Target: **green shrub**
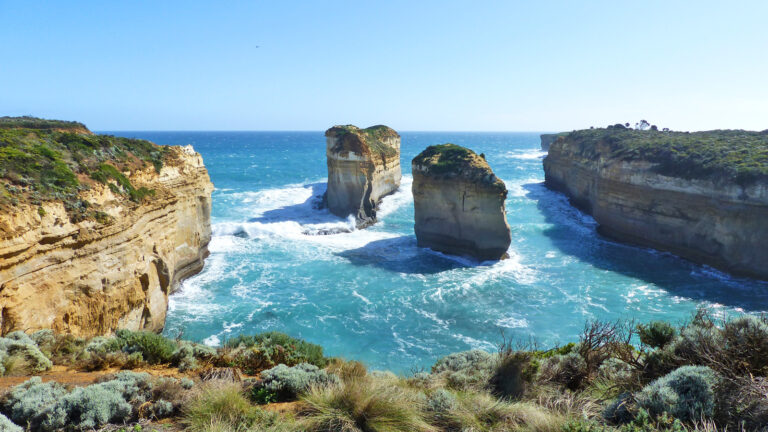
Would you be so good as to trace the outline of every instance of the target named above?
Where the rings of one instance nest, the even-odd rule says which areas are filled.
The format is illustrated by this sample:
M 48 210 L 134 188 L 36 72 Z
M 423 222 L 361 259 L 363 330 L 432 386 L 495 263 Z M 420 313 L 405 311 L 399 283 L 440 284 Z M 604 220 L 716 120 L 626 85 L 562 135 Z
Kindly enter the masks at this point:
M 23 432 L 23 428 L 17 425 L 12 422 L 8 418 L 1 414 L 0 415 L 0 432 Z
M 501 352 L 495 363 L 489 383 L 493 393 L 499 397 L 508 398 L 518 398 L 522 396 L 533 380 L 538 370 L 539 366 L 538 361 L 534 360 L 531 353 L 523 351 Z
M 328 363 L 328 359 L 323 356 L 323 347 L 287 335 L 279 332 L 267 332 L 254 335 L 240 335 L 225 341 L 224 346 L 233 349 L 232 353 L 224 356 L 224 366 L 240 367 L 247 373 L 251 374 L 282 364 L 292 366 L 302 363 L 308 363 L 320 367 L 325 367 Z
M 488 352 L 480 350 L 471 350 L 457 353 L 453 353 L 439 359 L 432 367 L 432 373 L 439 373 L 447 371 L 452 372 L 461 372 L 473 369 L 486 367 L 493 361 L 493 356 Z
M 444 389 L 437 389 L 429 395 L 426 405 L 426 410 L 439 414 L 444 414 L 454 409 L 458 403 L 454 394 Z
M 768 325 L 763 319 L 750 315 L 745 315 L 726 322 L 723 327 L 722 334 L 724 343 L 722 347 L 724 358 L 733 360 L 736 364 L 732 366 L 744 370 L 741 372 L 765 376 L 768 372 Z
M 66 417 L 62 418 L 62 422 L 55 426 L 73 426 L 79 429 L 92 429 L 110 422 L 122 422 L 130 418 L 132 411 L 132 407 L 120 393 L 114 392 L 111 386 L 97 385 L 93 385 L 86 387 L 78 387 L 61 399 L 54 407 L 54 412 L 66 413 Z
M 545 381 L 560 384 L 571 390 L 577 390 L 583 386 L 588 376 L 587 366 L 585 361 L 577 352 L 573 352 L 563 355 L 557 355 L 549 358 L 542 362 L 540 370 L 540 377 Z
M 50 369 L 53 364 L 40 350 L 35 342 L 25 334 L 17 331 L 9 333 L 6 337 L 0 338 L 0 359 L 4 363 L 14 358 L 22 359 L 31 373 L 39 373 Z M 5 373 L 5 364 L 0 372 Z
M 84 387 L 78 387 L 69 392 L 61 385 L 54 382 L 42 383 L 38 376 L 10 390 L 1 407 L 15 423 L 29 425 L 30 429 L 45 432 L 57 430 L 66 427 L 79 430 L 97 428 L 107 423 L 126 421 L 137 416 L 139 406 L 152 400 L 157 402 L 149 405 L 153 413 L 169 412 L 168 398 L 181 399 L 179 381 L 174 379 L 161 379 L 157 388 L 153 388 L 150 374 L 125 371 L 114 375 L 101 378 L 97 383 Z M 169 384 L 175 385 L 177 390 L 168 392 Z M 157 404 L 161 399 L 165 402 Z
M 198 369 L 199 365 L 197 359 L 210 360 L 216 356 L 217 352 L 215 348 L 210 347 L 203 345 L 183 342 L 173 354 L 172 359 L 173 364 L 177 366 L 181 372 Z
M 472 388 L 478 390 L 487 386 L 496 365 L 496 358 L 492 355 L 479 349 L 451 354 L 441 358 L 432 367 L 432 371 L 433 375 L 438 375 L 442 377 L 450 388 L 458 390 L 464 390 Z
M 702 366 L 683 366 L 646 386 L 636 397 L 638 406 L 645 409 L 652 415 L 656 416 L 667 413 L 682 421 L 697 420 L 711 416 L 714 408 L 714 388 L 717 383 L 716 374 L 710 368 Z
M 176 343 L 158 334 L 152 332 L 142 331 L 119 330 L 114 334 L 118 340 L 117 344 L 122 346 L 122 350 L 128 353 L 140 352 L 145 362 L 152 364 L 159 364 L 171 362 L 177 347 Z
M 53 382 L 43 383 L 40 377 L 34 377 L 21 384 L 13 387 L 5 399 L 3 406 L 3 411 L 8 414 L 12 422 L 22 425 L 29 424 L 32 430 L 40 429 L 49 430 L 52 423 L 57 421 L 57 416 L 61 415 L 50 409 L 68 392 L 60 384 Z
M 637 329 L 640 340 L 643 344 L 653 348 L 662 348 L 670 343 L 676 336 L 677 332 L 675 328 L 667 322 L 659 321 L 654 321 L 645 325 L 638 325 Z
M 341 381 L 337 376 L 320 369 L 313 365 L 304 363 L 291 367 L 282 364 L 261 373 L 261 381 L 258 385 L 254 387 L 255 391 L 261 388 L 274 392 L 277 396 L 279 400 L 290 400 L 305 392 L 312 386 L 327 386 L 337 384 Z

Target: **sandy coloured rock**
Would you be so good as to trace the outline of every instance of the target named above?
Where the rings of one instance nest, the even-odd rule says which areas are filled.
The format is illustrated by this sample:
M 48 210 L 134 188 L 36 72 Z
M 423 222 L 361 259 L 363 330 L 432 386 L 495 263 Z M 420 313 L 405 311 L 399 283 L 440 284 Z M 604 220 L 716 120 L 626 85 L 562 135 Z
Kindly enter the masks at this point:
M 746 140 L 766 140 L 765 133 L 738 131 L 718 131 L 691 133 L 625 130 L 619 125 L 614 129 L 577 131 L 553 144 L 543 162 L 547 186 L 568 196 L 572 204 L 589 214 L 598 222 L 600 233 L 619 240 L 671 252 L 692 261 L 713 266 L 736 274 L 768 279 L 768 248 L 764 247 L 768 239 L 768 178 L 764 175 L 752 174 L 766 169 L 756 163 L 733 160 L 717 161 L 711 157 L 701 157 L 709 166 L 695 162 L 705 145 L 731 139 L 730 151 L 721 153 L 725 156 L 757 154 L 761 145 L 742 150 L 737 147 Z M 728 169 L 716 168 L 714 162 L 723 162 Z M 691 141 L 691 147 L 683 147 L 681 143 Z M 753 177 L 746 181 L 745 174 Z
M 471 256 L 483 260 L 498 260 L 506 257 L 511 240 L 509 226 L 506 219 L 505 202 L 507 191 L 504 182 L 496 177 L 484 157 L 453 143 L 429 147 L 412 160 L 415 230 L 418 246 L 451 254 Z
M 400 135 L 389 127 L 382 125 L 361 129 L 351 125 L 346 126 L 334 126 L 326 131 L 326 150 L 328 170 L 328 185 L 324 201 L 330 211 L 340 217 L 355 216 L 357 228 L 363 228 L 376 222 L 376 210 L 381 198 L 394 192 L 399 188 L 401 178 L 400 155 Z
M 40 204 L 20 203 L 11 211 L 4 209 L 0 214 L 0 326 L 3 334 L 16 330 L 30 331 L 49 328 L 55 331 L 83 336 L 103 335 L 121 329 L 161 331 L 164 326 L 169 294 L 176 290 L 180 280 L 201 270 L 211 236 L 210 218 L 212 185 L 200 155 L 188 147 L 169 147 L 165 164 L 158 173 L 152 165 L 125 175 L 134 185 L 152 188 L 155 194 L 141 203 L 133 202 L 105 185 L 96 182 L 80 196 L 104 212 L 109 222 L 104 223 L 90 219 L 72 222 L 62 201 L 44 201 Z

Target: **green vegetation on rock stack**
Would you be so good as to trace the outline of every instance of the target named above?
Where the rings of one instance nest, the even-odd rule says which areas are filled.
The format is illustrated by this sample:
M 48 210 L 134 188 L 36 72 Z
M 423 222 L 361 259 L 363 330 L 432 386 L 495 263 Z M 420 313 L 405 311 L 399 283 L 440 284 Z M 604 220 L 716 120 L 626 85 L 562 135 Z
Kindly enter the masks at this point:
M 88 210 L 89 203 L 79 199 L 79 192 L 88 189 L 92 180 L 108 185 L 115 193 L 124 195 L 134 202 L 141 202 L 145 197 L 153 195 L 153 190 L 134 187 L 123 172 L 141 169 L 151 163 L 159 173 L 166 156 L 166 149 L 144 140 L 92 134 L 82 123 L 24 117 L 1 117 L 0 125 L 0 206 L 14 205 L 20 202 L 35 204 L 50 200 L 62 200 L 74 221 L 92 217 L 99 219 L 95 212 Z
M 461 175 L 469 179 L 481 180 L 486 183 L 498 183 L 503 187 L 503 182 L 496 177 L 487 162 L 483 154 L 479 155 L 467 148 L 450 143 L 429 146 L 412 160 L 412 164 L 420 166 L 429 174 L 439 176 L 450 176 Z
M 364 152 L 361 144 L 367 145 L 371 152 L 378 154 L 384 159 L 397 156 L 398 150 L 381 142 L 387 138 L 399 138 L 399 134 L 393 129 L 385 125 L 377 125 L 362 129 L 352 125 L 337 125 L 327 131 L 325 136 L 335 136 L 339 137 L 339 149 L 334 149 L 335 153 L 344 150 L 360 153 Z
M 578 144 L 584 157 L 592 157 L 600 153 L 601 157 L 632 161 L 644 160 L 656 164 L 655 170 L 660 174 L 691 179 L 731 180 L 743 184 L 768 180 L 768 131 L 758 132 L 739 130 L 718 130 L 698 132 L 677 132 L 628 129 L 619 125 L 606 128 L 575 131 L 559 139 L 554 145 L 570 142 Z M 604 150 L 607 145 L 610 153 L 606 154 Z

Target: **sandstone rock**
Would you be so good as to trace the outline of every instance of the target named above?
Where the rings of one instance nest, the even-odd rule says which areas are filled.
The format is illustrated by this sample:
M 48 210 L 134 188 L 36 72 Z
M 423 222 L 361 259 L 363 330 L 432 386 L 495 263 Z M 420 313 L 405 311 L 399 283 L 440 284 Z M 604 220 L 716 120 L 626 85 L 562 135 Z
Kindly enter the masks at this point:
M 429 147 L 412 160 L 415 230 L 418 246 L 452 254 L 467 255 L 483 260 L 498 260 L 506 257 L 511 239 L 504 206 L 507 193 L 504 183 L 496 177 L 484 157 L 453 143 Z
M 540 135 L 541 145 L 541 150 L 544 151 L 548 151 L 552 143 L 557 139 L 558 135 L 559 134 L 542 134 Z
M 358 228 L 366 227 L 376 222 L 376 210 L 381 198 L 396 191 L 399 187 L 401 178 L 400 157 L 400 136 L 393 129 L 382 125 L 361 129 L 351 125 L 335 126 L 326 131 L 327 144 L 326 148 L 328 171 L 328 185 L 325 197 L 325 203 L 331 212 L 339 217 L 355 216 Z
M 83 198 L 109 216 L 105 224 L 94 220 L 71 221 L 62 201 L 44 201 L 39 205 L 19 203 L 13 211 L 0 211 L 0 327 L 3 335 L 14 330 L 32 331 L 46 328 L 82 336 L 104 335 L 120 329 L 161 331 L 164 326 L 169 294 L 176 290 L 180 280 L 201 270 L 211 236 L 210 218 L 212 186 L 200 155 L 189 146 L 168 148 L 165 164 L 158 174 L 153 166 L 125 174 L 133 184 L 154 189 L 155 195 L 141 203 L 134 202 L 95 181 L 89 190 L 82 192 Z
M 695 262 L 710 265 L 736 274 L 768 279 L 768 197 L 768 180 L 764 177 L 747 182 L 728 176 L 706 167 L 688 166 L 674 161 L 670 148 L 676 145 L 676 138 L 697 141 L 701 135 L 701 142 L 716 142 L 712 134 L 734 134 L 739 132 L 676 133 L 625 131 L 622 127 L 613 130 L 577 131 L 581 134 L 594 134 L 595 138 L 577 139 L 570 135 L 554 143 L 543 161 L 547 186 L 568 196 L 572 204 L 589 214 L 599 223 L 599 232 L 615 239 L 671 252 Z M 637 142 L 645 137 L 652 143 L 633 150 L 621 144 L 630 140 Z M 641 151 L 654 148 L 654 142 L 659 143 L 659 156 L 652 159 L 641 155 Z M 757 133 L 743 136 L 755 139 Z

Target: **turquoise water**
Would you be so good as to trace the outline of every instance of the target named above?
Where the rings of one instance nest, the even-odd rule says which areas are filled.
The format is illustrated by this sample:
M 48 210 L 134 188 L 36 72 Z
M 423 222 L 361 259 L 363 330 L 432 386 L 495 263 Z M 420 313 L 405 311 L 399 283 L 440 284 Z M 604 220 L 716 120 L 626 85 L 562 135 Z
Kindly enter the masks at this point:
M 216 189 L 213 194 L 213 239 L 203 272 L 183 283 L 180 291 L 172 296 L 165 333 L 215 344 L 235 334 L 279 330 L 324 346 L 328 354 L 361 360 L 374 368 L 385 368 L 403 372 L 432 364 L 441 355 L 470 348 L 495 349 L 503 331 L 507 337 L 534 338 L 543 346 L 575 340 L 587 319 L 685 320 L 700 305 L 720 314 L 768 311 L 768 284 L 731 277 L 666 254 L 616 243 L 597 235 L 595 221 L 571 207 L 563 196 L 545 188 L 537 133 L 402 133 L 403 182 L 400 190 L 382 202 L 379 223 L 369 229 L 334 235 L 311 235 L 319 229 L 353 225 L 315 207 L 326 186 L 325 140 L 322 132 L 120 132 L 115 134 L 146 138 L 161 144 L 191 144 L 202 154 Z M 496 263 L 478 263 L 417 248 L 413 231 L 410 160 L 426 146 L 450 141 L 485 153 L 490 165 L 508 187 L 507 212 L 512 234 L 510 259 Z

